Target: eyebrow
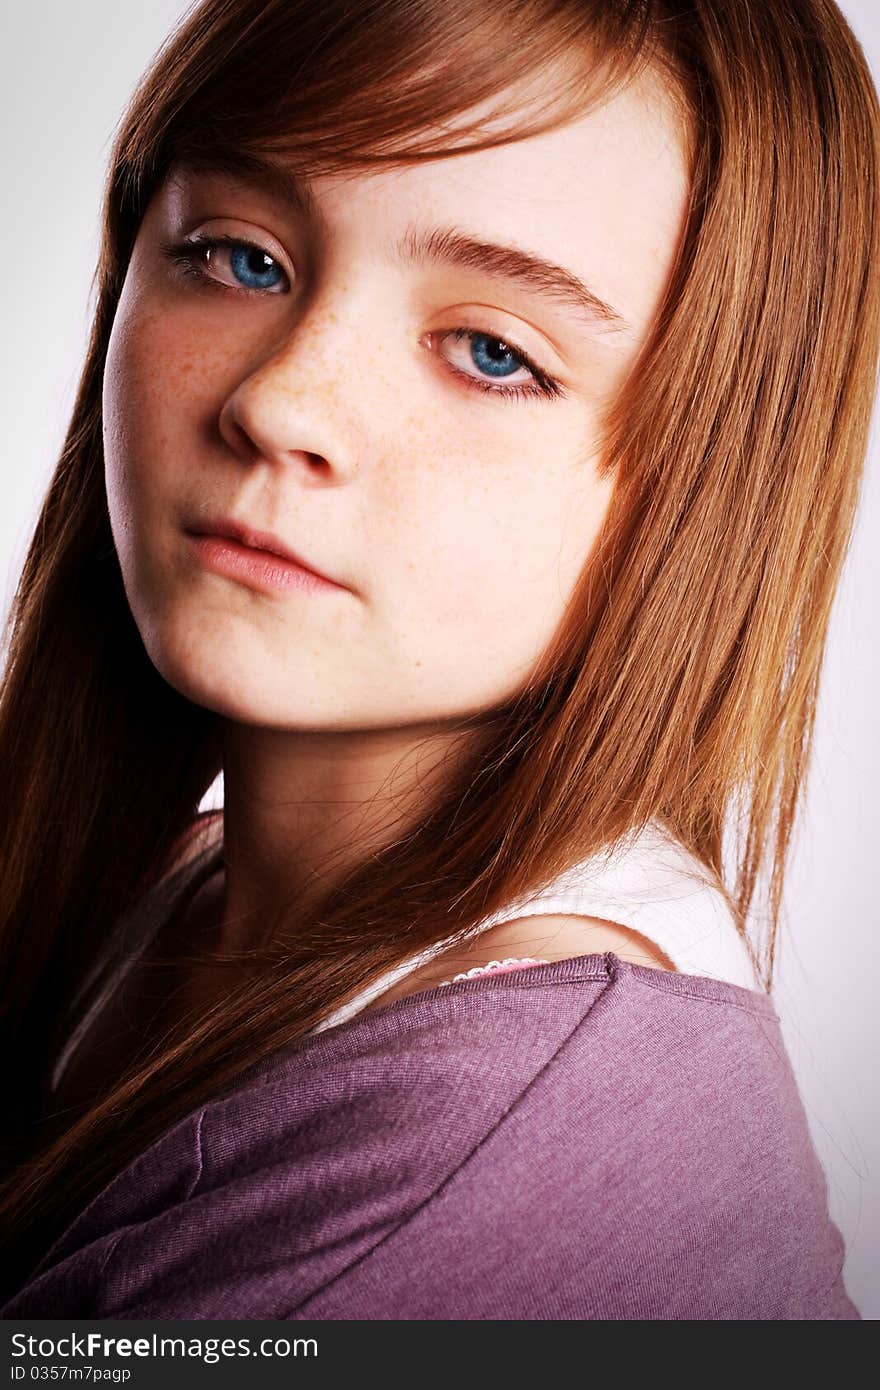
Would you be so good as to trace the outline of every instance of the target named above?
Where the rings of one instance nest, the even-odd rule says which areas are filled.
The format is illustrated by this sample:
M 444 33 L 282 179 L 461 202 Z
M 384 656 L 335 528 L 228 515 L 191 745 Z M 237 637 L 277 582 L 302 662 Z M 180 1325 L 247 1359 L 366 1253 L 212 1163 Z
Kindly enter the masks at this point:
M 474 237 L 454 227 L 425 230 L 408 227 L 395 251 L 395 258 L 402 264 L 428 263 L 453 265 L 487 275 L 504 278 L 530 293 L 559 304 L 585 318 L 588 326 L 594 326 L 597 317 L 621 332 L 628 331 L 629 326 L 622 316 L 593 290 L 570 271 L 542 257 L 517 247 L 489 242 Z
M 197 174 L 218 175 L 259 187 L 287 202 L 321 227 L 326 229 L 326 222 L 307 183 L 292 170 L 256 154 L 232 148 L 205 151 L 195 150 L 173 161 L 173 168 Z
M 596 318 L 623 334 L 632 330 L 625 318 L 573 272 L 541 256 L 518 247 L 481 240 L 455 227 L 424 229 L 410 225 L 391 249 L 393 262 L 402 265 L 431 264 L 453 266 L 504 279 L 530 293 L 567 309 L 585 320 L 587 327 L 595 327 Z M 177 161 L 177 167 L 197 173 L 217 174 L 258 186 L 285 201 L 325 231 L 328 225 L 307 182 L 291 169 L 251 152 L 231 147 L 225 150 L 189 153 Z

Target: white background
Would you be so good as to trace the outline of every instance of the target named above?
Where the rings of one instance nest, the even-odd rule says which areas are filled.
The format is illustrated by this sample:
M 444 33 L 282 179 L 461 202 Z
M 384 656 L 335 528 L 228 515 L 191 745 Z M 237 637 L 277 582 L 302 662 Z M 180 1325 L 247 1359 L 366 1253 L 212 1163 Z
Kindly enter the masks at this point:
M 875 698 L 880 670 L 877 592 L 880 516 L 877 410 L 858 526 L 836 605 L 820 703 L 806 813 L 794 848 L 781 931 L 775 1000 L 818 1152 L 829 1177 L 831 1213 L 847 1243 L 846 1285 L 864 1319 L 880 1314 L 877 1246 L 880 1227 L 880 1137 L 877 1112 L 878 992 L 880 952 L 875 874 L 880 847 L 874 802 L 880 767 Z M 19 573 L 39 506 L 62 443 L 86 346 L 90 283 L 95 263 L 101 188 L 113 132 L 140 75 L 186 6 L 179 0 L 152 0 L 148 6 L 115 0 L 43 0 L 38 6 L 14 5 L 6 0 L 2 18 L 0 105 L 4 202 L 1 230 L 6 328 L 0 344 L 6 441 L 0 513 L 0 571 L 5 615 Z M 875 0 L 848 0 L 841 6 L 860 40 L 880 86 L 880 15 Z M 219 804 L 223 786 L 217 783 L 204 804 Z

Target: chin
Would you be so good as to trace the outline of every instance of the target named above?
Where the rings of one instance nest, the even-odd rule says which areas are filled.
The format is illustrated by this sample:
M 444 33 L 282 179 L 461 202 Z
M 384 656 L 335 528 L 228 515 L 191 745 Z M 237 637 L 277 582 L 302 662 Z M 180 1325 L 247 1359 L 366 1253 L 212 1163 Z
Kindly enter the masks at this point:
M 147 655 L 160 676 L 182 696 L 193 703 L 228 717 L 245 717 L 246 693 L 239 673 L 252 665 L 245 657 L 236 657 L 235 648 L 223 632 L 211 632 L 216 624 L 182 624 L 161 620 L 152 615 L 148 621 L 138 621 L 138 627 Z

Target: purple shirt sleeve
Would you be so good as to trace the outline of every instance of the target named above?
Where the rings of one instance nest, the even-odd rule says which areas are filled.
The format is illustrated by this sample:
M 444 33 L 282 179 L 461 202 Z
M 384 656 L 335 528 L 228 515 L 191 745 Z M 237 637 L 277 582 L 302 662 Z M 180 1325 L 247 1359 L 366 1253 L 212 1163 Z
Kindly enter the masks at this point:
M 345 1319 L 859 1319 L 843 1283 L 844 1241 L 827 1212 L 827 1188 L 770 998 L 734 984 L 629 964 L 609 951 L 512 972 L 495 972 L 411 996 L 292 1045 L 250 1074 L 234 1091 L 177 1123 L 97 1195 L 52 1248 L 27 1284 L 0 1312 L 3 1317 Z

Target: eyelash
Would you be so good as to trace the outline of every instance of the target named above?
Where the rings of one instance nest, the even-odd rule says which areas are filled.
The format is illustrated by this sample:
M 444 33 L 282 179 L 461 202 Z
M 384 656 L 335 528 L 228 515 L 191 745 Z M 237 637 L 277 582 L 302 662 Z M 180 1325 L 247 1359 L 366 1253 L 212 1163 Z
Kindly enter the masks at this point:
M 485 332 L 460 327 L 431 335 L 438 340 L 480 337 L 507 347 L 520 363 L 532 373 L 533 383 L 514 386 L 491 385 L 487 380 L 473 377 L 448 363 L 449 369 L 466 384 L 488 395 L 508 399 L 555 399 L 566 395 L 566 391 L 560 383 L 545 372 L 524 352 L 510 341 Z M 199 236 L 163 248 L 163 253 L 173 263 L 180 267 L 182 273 L 195 279 L 205 288 L 253 297 L 268 297 L 264 292 L 241 287 L 237 289 L 215 279 L 206 273 L 202 257 L 204 252 L 224 247 L 265 251 L 259 245 L 246 239 L 225 235 Z

